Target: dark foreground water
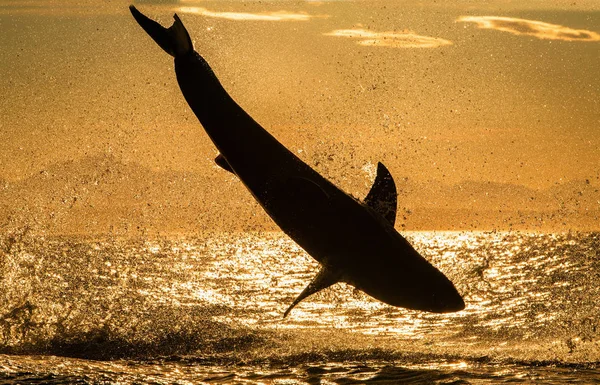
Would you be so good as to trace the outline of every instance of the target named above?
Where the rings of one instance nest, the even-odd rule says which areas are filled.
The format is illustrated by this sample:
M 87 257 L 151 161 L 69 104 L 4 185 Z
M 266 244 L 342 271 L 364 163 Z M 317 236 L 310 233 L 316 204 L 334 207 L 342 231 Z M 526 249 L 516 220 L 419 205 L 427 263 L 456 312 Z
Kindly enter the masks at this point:
M 600 276 L 600 234 L 448 233 L 408 233 L 407 237 L 429 259 L 454 281 L 467 303 L 465 311 L 447 315 L 429 314 L 386 306 L 345 285 L 337 285 L 303 302 L 284 320 L 282 313 L 316 271 L 316 263 L 281 233 L 254 233 L 216 234 L 184 239 L 99 239 L 38 237 L 23 231 L 2 235 L 0 298 L 0 383 L 161 384 L 236 383 L 293 384 L 415 383 L 458 384 L 529 383 L 533 384 L 596 383 L 600 380 L 599 312 Z

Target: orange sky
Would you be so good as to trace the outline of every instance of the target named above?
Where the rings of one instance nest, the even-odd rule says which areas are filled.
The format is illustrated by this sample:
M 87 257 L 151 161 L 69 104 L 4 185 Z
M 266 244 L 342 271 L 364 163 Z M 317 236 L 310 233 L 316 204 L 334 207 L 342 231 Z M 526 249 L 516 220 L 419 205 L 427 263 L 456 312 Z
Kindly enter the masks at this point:
M 487 2 L 483 5 L 410 6 L 410 2 L 292 2 L 260 3 L 214 2 L 150 5 L 139 2 L 138 7 L 167 24 L 176 8 L 191 33 L 197 51 L 204 55 L 233 97 L 279 139 L 311 164 L 323 158 L 330 174 L 346 174 L 350 165 L 361 169 L 382 159 L 397 178 L 406 177 L 419 180 L 437 179 L 449 184 L 464 180 L 507 182 L 538 188 L 576 179 L 586 179 L 600 185 L 600 41 L 600 4 L 580 1 L 578 6 L 562 6 L 563 2 L 530 1 L 516 9 L 510 2 Z M 0 83 L 2 119 L 0 127 L 0 178 L 16 180 L 38 172 L 55 163 L 105 153 L 153 168 L 213 172 L 212 159 L 217 153 L 181 97 L 174 77 L 172 61 L 142 32 L 127 12 L 127 1 L 110 1 L 97 8 L 88 2 L 54 1 L 50 7 L 39 2 L 3 2 L 0 22 L 3 26 Z M 366 178 L 359 171 L 355 178 Z

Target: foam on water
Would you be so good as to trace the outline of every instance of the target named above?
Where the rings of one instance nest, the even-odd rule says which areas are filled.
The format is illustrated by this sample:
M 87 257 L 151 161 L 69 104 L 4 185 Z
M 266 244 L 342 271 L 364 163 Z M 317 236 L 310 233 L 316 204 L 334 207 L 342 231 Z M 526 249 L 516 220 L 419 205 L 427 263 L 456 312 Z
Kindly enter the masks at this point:
M 187 239 L 99 239 L 37 236 L 24 231 L 17 231 L 2 237 L 1 351 L 5 378 L 16 380 L 27 372 L 57 376 L 54 383 L 84 373 L 96 381 L 100 372 L 114 380 L 125 374 L 129 381 L 150 381 L 159 369 L 158 378 L 182 381 L 204 379 L 257 381 L 261 377 L 306 380 L 316 373 L 322 379 L 405 378 L 445 383 L 455 377 L 474 384 L 488 377 L 504 381 L 550 373 L 564 380 L 576 370 L 584 370 L 586 378 L 600 378 L 594 369 L 600 359 L 598 340 L 598 264 L 599 234 L 450 233 L 409 233 L 408 237 L 426 257 L 454 281 L 468 304 L 464 311 L 452 314 L 430 314 L 394 308 L 378 302 L 346 285 L 337 285 L 302 302 L 285 321 L 282 312 L 313 275 L 318 265 L 281 233 L 226 233 Z

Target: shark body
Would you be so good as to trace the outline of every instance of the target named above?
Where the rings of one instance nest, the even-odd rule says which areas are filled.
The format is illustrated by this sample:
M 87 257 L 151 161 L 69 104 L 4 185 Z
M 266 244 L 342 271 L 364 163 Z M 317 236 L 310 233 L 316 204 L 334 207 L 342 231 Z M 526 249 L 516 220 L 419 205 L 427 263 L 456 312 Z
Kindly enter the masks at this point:
M 387 304 L 405 308 L 440 313 L 464 310 L 464 301 L 450 280 L 417 252 L 394 228 L 397 202 L 397 192 L 392 176 L 382 163 L 378 164 L 377 174 L 373 187 L 362 203 L 338 188 L 314 170 L 278 141 L 240 107 L 225 90 L 208 64 L 194 49 L 188 33 L 178 16 L 174 15 L 175 23 L 168 29 L 147 17 L 131 5 L 130 10 L 136 20 L 161 48 L 174 57 L 176 77 L 184 97 L 220 153 L 215 160 L 218 165 L 236 175 L 279 227 L 308 253 L 320 263 L 320 271 L 284 313 L 284 317 L 303 299 L 338 282 L 345 282 Z

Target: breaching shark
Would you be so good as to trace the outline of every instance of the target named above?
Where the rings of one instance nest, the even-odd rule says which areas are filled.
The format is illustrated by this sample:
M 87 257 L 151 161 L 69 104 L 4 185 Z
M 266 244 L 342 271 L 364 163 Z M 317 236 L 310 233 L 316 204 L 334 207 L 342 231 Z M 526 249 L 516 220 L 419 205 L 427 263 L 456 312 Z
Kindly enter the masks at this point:
M 345 282 L 387 304 L 410 309 L 440 313 L 459 311 L 465 308 L 464 301 L 450 280 L 423 257 L 394 228 L 397 203 L 397 191 L 392 176 L 382 163 L 378 163 L 376 179 L 366 198 L 361 202 L 347 194 L 326 179 L 286 148 L 240 107 L 225 90 L 205 59 L 194 50 L 190 36 L 176 13 L 172 27 L 166 28 L 141 13 L 133 5 L 129 8 L 136 21 L 164 51 L 174 57 L 176 77 L 184 97 L 219 152 L 215 160 L 220 167 L 236 175 L 279 227 L 320 264 L 320 269 L 314 278 L 285 311 L 284 318 L 303 299 L 338 282 Z

